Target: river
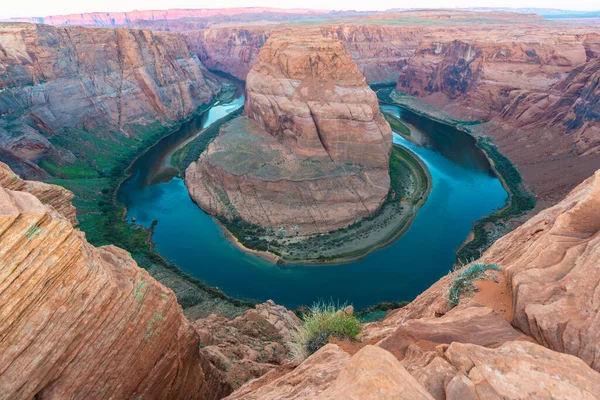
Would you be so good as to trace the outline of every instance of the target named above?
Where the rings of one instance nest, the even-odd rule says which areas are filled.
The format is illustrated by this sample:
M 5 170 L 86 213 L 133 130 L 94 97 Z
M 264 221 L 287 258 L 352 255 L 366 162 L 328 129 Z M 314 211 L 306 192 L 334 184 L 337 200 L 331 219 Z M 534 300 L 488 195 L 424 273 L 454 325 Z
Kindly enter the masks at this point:
M 508 194 L 492 172 L 489 163 L 470 136 L 451 127 L 438 123 L 395 106 L 381 106 L 382 110 L 400 117 L 414 129 L 418 129 L 428 141 L 426 147 L 417 146 L 394 133 L 394 142 L 410 149 L 425 163 L 431 174 L 433 186 L 426 202 L 419 211 L 408 231 L 392 244 L 354 263 L 338 265 L 306 266 L 279 266 L 237 249 L 224 235 L 220 227 L 190 199 L 183 181 L 168 164 L 171 153 L 203 128 L 243 105 L 243 94 L 231 103 L 216 105 L 204 115 L 190 121 L 150 149 L 131 166 L 131 178 L 122 185 L 118 194 L 119 200 L 128 208 L 128 218 L 135 217 L 136 223 L 148 227 L 157 219 L 153 239 L 157 251 L 189 274 L 219 288 L 230 296 L 259 301 L 270 299 L 289 308 L 310 304 L 317 300 L 330 300 L 352 303 L 359 309 L 384 301 L 411 300 L 450 270 L 455 260 L 455 251 L 468 236 L 473 222 L 504 206 Z

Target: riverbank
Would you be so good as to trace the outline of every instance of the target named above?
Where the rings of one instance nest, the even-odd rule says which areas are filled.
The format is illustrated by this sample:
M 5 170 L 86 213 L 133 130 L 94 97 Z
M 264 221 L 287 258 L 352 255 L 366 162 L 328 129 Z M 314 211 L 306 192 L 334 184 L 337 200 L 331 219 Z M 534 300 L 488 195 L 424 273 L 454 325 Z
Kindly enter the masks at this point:
M 506 204 L 498 211 L 475 222 L 471 232 L 466 240 L 456 251 L 457 260 L 464 263 L 480 257 L 481 253 L 491 246 L 495 240 L 513 229 L 508 222 L 535 208 L 535 198 L 524 185 L 520 174 L 516 167 L 504 156 L 500 153 L 489 137 L 476 134 L 469 126 L 479 125 L 482 121 L 463 121 L 455 119 L 437 109 L 424 103 L 417 98 L 388 88 L 377 91 L 380 102 L 401 107 L 421 116 L 428 118 L 438 123 L 448 125 L 469 135 L 475 140 L 478 147 L 483 151 L 496 175 L 509 195 Z

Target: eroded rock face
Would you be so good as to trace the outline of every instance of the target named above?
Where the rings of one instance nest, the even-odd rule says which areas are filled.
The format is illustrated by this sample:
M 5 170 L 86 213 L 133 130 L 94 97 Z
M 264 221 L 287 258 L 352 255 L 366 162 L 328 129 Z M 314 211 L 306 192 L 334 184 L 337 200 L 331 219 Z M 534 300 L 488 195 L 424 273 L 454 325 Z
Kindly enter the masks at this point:
M 324 36 L 342 41 L 346 50 L 369 84 L 388 83 L 397 83 L 400 72 L 409 58 L 413 55 L 426 31 L 418 27 L 381 26 L 371 24 L 367 25 L 325 25 L 318 30 Z M 275 28 L 250 25 L 242 27 L 213 27 L 198 31 L 183 32 L 190 47 L 208 68 L 221 70 L 243 80 L 258 60 L 259 51 Z
M 423 40 L 400 74 L 397 90 L 413 95 L 459 119 L 489 121 L 473 129 L 480 134 L 492 137 L 502 153 L 518 166 L 525 181 L 533 186 L 541 205 L 545 207 L 559 201 L 580 182 L 596 170 L 600 162 L 600 116 L 598 108 L 598 75 L 600 68 L 598 58 L 599 34 L 576 27 L 567 27 L 562 30 L 525 25 L 507 32 L 503 27 L 492 31 L 474 27 L 468 31 L 434 32 Z M 569 174 L 560 173 L 568 168 Z
M 275 400 L 310 399 L 319 398 L 324 391 L 332 385 L 340 372 L 349 362 L 350 356 L 336 345 L 328 344 L 320 349 L 308 358 L 292 371 L 279 376 L 273 371 L 259 379 L 247 383 L 230 395 L 227 399 L 264 400 Z
M 247 76 L 247 93 L 244 113 L 272 135 L 284 141 L 297 157 L 305 159 L 328 160 L 341 163 L 346 162 L 369 166 L 388 168 L 391 145 L 391 130 L 380 112 L 376 95 L 366 84 L 365 79 L 346 52 L 341 41 L 322 38 L 318 33 L 307 35 L 296 31 L 288 32 L 283 31 L 272 36 L 261 50 L 259 61 Z
M 49 198 L 54 206 L 42 204 L 34 190 L 27 194 L 29 183 L 17 188 L 14 182 L 0 179 L 0 302 L 0 378 L 1 398 L 13 399 L 88 398 L 102 397 L 119 398 L 155 398 L 216 399 L 228 394 L 231 390 L 221 375 L 198 350 L 200 338 L 184 316 L 173 292 L 156 282 L 146 271 L 139 268 L 127 252 L 114 246 L 93 247 L 86 242 L 84 234 L 74 228 L 69 220 L 58 212 L 61 208 L 52 202 L 58 197 Z
M 291 334 L 301 323 L 294 313 L 270 300 L 253 309 L 232 320 L 214 314 L 196 321 L 194 326 L 200 336 L 201 352 L 215 367 L 223 372 L 229 384 L 235 389 L 250 379 L 258 378 L 282 364 L 289 362 L 290 354 L 288 344 L 291 338 Z
M 0 186 L 6 189 L 31 193 L 36 197 L 44 204 L 50 205 L 70 222 L 73 226 L 77 225 L 76 210 L 72 205 L 73 193 L 60 186 L 36 181 L 28 181 L 22 179 L 16 174 L 5 164 L 0 161 Z
M 577 356 L 595 369 L 600 371 L 600 313 L 598 305 L 600 301 L 600 226 L 600 170 L 575 189 L 559 204 L 541 212 L 513 232 L 500 239 L 484 254 L 482 261 L 496 263 L 504 268 L 512 291 L 513 325 L 548 348 Z
M 245 117 L 241 117 L 224 126 L 219 136 L 186 172 L 186 184 L 193 199 L 209 213 L 230 218 L 238 217 L 259 225 L 285 230 L 289 234 L 308 234 L 342 228 L 375 212 L 383 202 L 389 190 L 389 157 L 391 149 L 391 129 L 379 111 L 377 99 L 339 41 L 325 38 L 317 33 L 284 31 L 271 37 L 261 51 L 260 61 L 248 75 Z
M 341 398 L 360 399 L 388 399 L 396 398 L 422 400 L 428 400 L 433 399 L 424 387 L 412 376 L 406 370 L 393 355 L 379 347 L 368 345 L 355 354 L 344 368 L 340 372 L 336 380 L 319 398 L 332 400 Z
M 2 158 L 26 177 L 38 177 L 42 174 L 32 165 L 48 159 L 58 165 L 69 165 L 85 152 L 86 146 L 97 146 L 101 154 L 102 142 L 115 142 L 117 138 L 140 139 L 149 127 L 154 130 L 190 116 L 202 105 L 208 103 L 221 89 L 220 82 L 205 69 L 197 57 L 191 54 L 183 38 L 177 34 L 155 33 L 146 30 L 85 28 L 75 27 L 58 28 L 42 25 L 20 24 L 0 24 L 0 149 L 6 153 Z
M 446 385 L 446 398 L 451 399 L 483 398 L 488 399 L 531 399 L 596 399 L 600 391 L 600 374 L 590 368 L 578 358 L 553 351 L 536 344 L 524 342 L 508 342 L 495 349 L 487 349 L 477 345 L 454 343 L 444 352 L 444 358 L 459 371 Z

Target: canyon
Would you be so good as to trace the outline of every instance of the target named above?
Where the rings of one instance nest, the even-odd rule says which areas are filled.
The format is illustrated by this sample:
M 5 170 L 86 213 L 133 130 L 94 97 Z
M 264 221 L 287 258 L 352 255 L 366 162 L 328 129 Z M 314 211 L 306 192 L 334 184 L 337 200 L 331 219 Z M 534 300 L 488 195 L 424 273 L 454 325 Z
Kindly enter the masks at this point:
M 92 247 L 85 239 L 85 235 L 73 227 L 71 211 L 63 205 L 73 196 L 58 186 L 48 187 L 40 194 L 38 183 L 23 182 L 4 164 L 0 162 L 0 296 L 2 319 L 0 326 L 2 368 L 0 372 L 1 399 L 89 397 L 133 398 L 140 396 L 151 398 L 219 398 L 228 393 L 228 388 L 219 372 L 198 352 L 199 336 L 184 316 L 173 293 L 150 277 L 147 271 L 139 268 L 127 252 L 114 246 Z
M 340 398 L 481 399 L 595 399 L 600 397 L 600 124 L 600 36 L 591 25 L 546 21 L 536 16 L 504 12 L 428 11 L 364 14 L 252 8 L 223 10 L 179 10 L 78 14 L 0 24 L 0 316 L 0 399 L 107 398 L 158 399 L 336 399 Z M 133 224 L 116 195 L 132 168 L 130 162 L 186 120 L 199 135 L 188 143 L 204 151 L 185 169 L 185 184 L 192 199 L 234 233 L 255 237 L 285 237 L 289 243 L 347 227 L 381 212 L 398 181 L 390 165 L 402 157 L 371 86 L 387 86 L 388 111 L 409 112 L 457 130 L 478 146 L 496 149 L 501 156 L 485 158 L 484 175 L 496 171 L 505 185 L 512 180 L 536 196 L 535 210 L 512 216 L 510 232 L 495 235 L 489 248 L 446 274 L 404 307 L 375 311 L 375 321 L 363 323 L 357 341 L 326 335 L 323 345 L 306 358 L 294 358 L 293 343 L 307 309 L 288 310 L 272 301 L 259 303 L 235 299 L 187 275 L 155 251 L 152 236 L 158 220 L 144 227 Z M 216 133 L 195 119 L 231 98 L 236 90 L 229 77 L 246 81 L 244 112 L 220 117 Z M 469 270 L 490 267 L 471 281 L 475 289 L 453 299 L 452 292 Z M 417 196 L 401 200 L 416 207 L 427 200 L 427 188 Z M 428 168 L 406 150 L 416 169 L 426 177 Z M 422 268 L 425 263 L 405 264 L 398 253 L 395 268 Z M 516 166 L 508 177 L 498 160 Z M 406 137 L 414 141 L 415 125 L 408 124 Z M 346 306 L 339 313 L 363 315 Z M 181 226 L 172 236 L 186 234 Z M 263 283 L 269 296 L 276 291 Z M 208 268 L 226 268 L 217 262 Z
M 374 399 L 401 393 L 408 398 L 438 399 L 563 398 L 595 399 L 600 395 L 598 353 L 598 286 L 600 279 L 597 266 L 600 253 L 600 220 L 597 210 L 600 200 L 600 170 L 579 185 L 560 203 L 541 212 L 517 229 L 499 240 L 474 263 L 494 263 L 503 267 L 492 280 L 475 281 L 478 289 L 473 298 L 463 297 L 457 307 L 451 308 L 448 301 L 448 291 L 461 269 L 442 278 L 405 307 L 392 311 L 381 321 L 366 324 L 359 343 L 332 340 L 291 371 L 273 371 L 243 386 L 227 398 L 234 399 L 274 399 L 337 398 L 344 396 Z
M 376 95 L 367 85 L 365 79 L 345 51 L 342 42 L 324 38 L 319 34 L 296 31 L 283 31 L 271 36 L 260 52 L 259 61 L 248 74 L 246 88 L 245 115 L 228 123 L 199 159 L 186 169 L 186 184 L 193 199 L 210 214 L 223 216 L 230 220 L 238 218 L 260 226 L 285 231 L 286 235 L 322 233 L 345 227 L 377 211 L 387 195 L 390 187 L 389 162 L 391 147 L 391 129 L 379 111 Z

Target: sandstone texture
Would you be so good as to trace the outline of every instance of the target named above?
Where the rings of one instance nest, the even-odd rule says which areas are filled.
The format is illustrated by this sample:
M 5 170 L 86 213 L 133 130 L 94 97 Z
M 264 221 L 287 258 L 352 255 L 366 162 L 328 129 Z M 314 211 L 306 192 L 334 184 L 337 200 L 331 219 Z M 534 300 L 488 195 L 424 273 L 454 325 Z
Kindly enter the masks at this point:
M 248 75 L 245 115 L 223 127 L 218 137 L 186 172 L 186 184 L 193 199 L 209 213 L 231 219 L 237 217 L 259 225 L 284 230 L 289 234 L 308 234 L 342 228 L 376 212 L 387 195 L 389 188 L 389 157 L 391 149 L 391 129 L 380 112 L 375 94 L 370 90 L 355 64 L 350 60 L 341 42 L 312 33 L 283 31 L 271 37 L 261 51 L 260 61 Z
M 342 398 L 355 399 L 391 399 L 396 398 L 421 400 L 428 400 L 432 398 L 427 391 L 415 378 L 410 375 L 397 359 L 388 352 L 376 346 L 367 345 L 352 357 L 346 366 L 340 372 L 335 382 L 318 397 L 324 399 L 338 399 Z
M 90 147 L 96 147 L 95 157 L 114 157 L 109 150 L 103 149 L 111 143 L 120 143 L 131 146 L 131 141 L 142 139 L 148 130 L 155 130 L 191 116 L 202 106 L 210 102 L 221 89 L 221 82 L 208 72 L 195 55 L 191 55 L 184 39 L 177 34 L 159 33 L 144 30 L 87 28 L 73 27 L 59 28 L 43 25 L 19 24 L 0 24 L 0 156 L 18 172 L 27 177 L 41 177 L 44 173 L 34 166 L 47 159 L 59 166 L 72 164 L 76 161 L 96 161 L 83 159 Z
M 43 204 L 37 196 L 59 190 L 55 187 L 39 192 L 19 178 L 8 181 L 5 177 L 0 180 L 0 274 L 0 399 L 110 398 L 183 399 L 217 399 L 232 391 L 219 372 L 199 351 L 199 336 L 184 316 L 173 292 L 158 283 L 145 271 L 139 268 L 127 252 L 113 246 L 94 247 L 86 242 L 84 234 L 73 228 L 69 208 L 60 207 L 54 200 L 67 197 L 63 192 L 49 197 L 50 205 Z
M 265 400 L 302 399 L 319 398 L 322 393 L 333 384 L 340 372 L 349 362 L 350 356 L 336 345 L 328 344 L 317 351 L 292 371 L 279 377 L 276 376 L 274 371 L 256 380 L 249 382 L 233 393 L 226 399 L 255 399 Z
M 598 306 L 600 299 L 600 170 L 574 189 L 565 199 L 555 206 L 541 212 L 513 232 L 500 239 L 484 254 L 482 261 L 495 263 L 503 267 L 512 292 L 513 325 L 548 348 L 577 356 L 595 369 L 600 371 L 600 310 Z
M 5 164 L 0 161 L 0 186 L 6 189 L 31 193 L 40 200 L 43 204 L 50 205 L 59 213 L 66 218 L 73 226 L 77 225 L 76 210 L 72 205 L 73 193 L 60 186 L 36 181 L 28 181 L 22 179 Z
M 217 369 L 223 371 L 229 384 L 235 389 L 250 379 L 258 378 L 282 364 L 289 362 L 290 354 L 288 347 L 291 337 L 291 333 L 300 325 L 300 321 L 291 311 L 269 300 L 246 312 L 233 320 L 214 314 L 196 321 L 194 326 L 200 336 L 201 352 Z
M 599 35 L 591 30 L 576 26 L 546 27 L 524 25 L 516 29 L 499 28 L 483 29 L 475 26 L 467 31 L 435 32 L 423 40 L 400 73 L 397 90 L 418 97 L 458 119 L 483 121 L 487 123 L 473 128 L 478 134 L 491 136 L 501 152 L 517 165 L 525 181 L 533 186 L 542 208 L 555 203 L 597 168 L 600 162 L 600 114 L 598 108 L 598 75 L 600 68 L 598 57 Z

